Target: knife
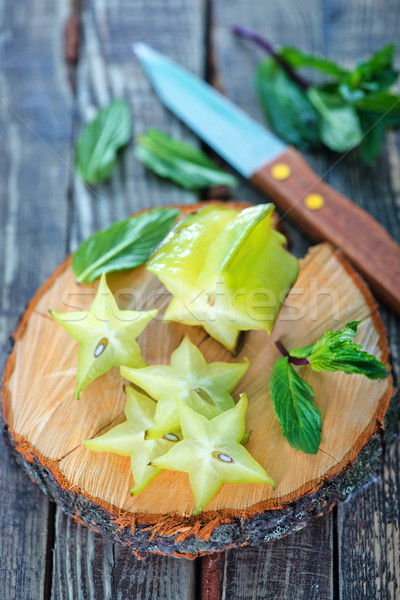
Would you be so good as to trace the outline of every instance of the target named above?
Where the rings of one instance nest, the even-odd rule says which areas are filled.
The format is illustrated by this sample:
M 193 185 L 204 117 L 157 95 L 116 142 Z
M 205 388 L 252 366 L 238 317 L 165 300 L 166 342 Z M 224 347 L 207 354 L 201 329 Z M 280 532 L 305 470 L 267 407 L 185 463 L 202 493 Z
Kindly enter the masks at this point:
M 283 213 L 289 217 L 314 241 L 328 241 L 339 247 L 368 282 L 375 295 L 400 316 L 400 246 L 373 217 L 322 180 L 308 165 L 299 152 L 292 147 L 286 145 L 267 129 L 251 118 L 208 84 L 160 53 L 142 43 L 135 43 L 132 48 L 163 104 L 238 171 L 243 176 L 248 179 L 276 203 Z

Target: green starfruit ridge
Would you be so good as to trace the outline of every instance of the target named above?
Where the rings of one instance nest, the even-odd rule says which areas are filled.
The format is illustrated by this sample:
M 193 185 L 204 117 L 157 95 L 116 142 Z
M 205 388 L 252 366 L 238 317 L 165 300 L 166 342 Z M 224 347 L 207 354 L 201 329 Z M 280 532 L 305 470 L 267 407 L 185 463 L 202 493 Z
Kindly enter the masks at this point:
M 164 321 L 175 321 L 194 326 L 202 326 L 206 332 L 230 350 L 235 349 L 240 331 L 251 330 L 262 330 L 271 334 L 284 299 L 297 278 L 299 268 L 297 259 L 284 248 L 287 239 L 272 227 L 273 204 L 251 206 L 241 211 L 219 205 L 209 205 L 181 220 L 151 256 L 147 265 L 148 270 L 155 274 L 173 296 L 164 315 Z

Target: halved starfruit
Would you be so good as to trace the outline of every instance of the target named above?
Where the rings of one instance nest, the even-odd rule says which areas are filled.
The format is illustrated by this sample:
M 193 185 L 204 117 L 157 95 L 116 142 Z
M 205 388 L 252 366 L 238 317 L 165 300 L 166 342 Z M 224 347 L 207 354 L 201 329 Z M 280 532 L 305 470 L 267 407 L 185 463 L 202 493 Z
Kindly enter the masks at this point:
M 287 239 L 272 227 L 273 203 L 251 207 L 240 211 L 220 205 L 210 205 L 182 219 L 152 255 L 146 267 L 157 276 L 173 296 L 164 316 L 164 321 L 175 321 L 191 325 L 200 325 L 213 337 L 230 350 L 235 349 L 239 333 L 245 330 L 262 330 L 271 333 L 285 297 L 296 280 L 299 268 L 297 259 L 284 248 Z
M 243 393 L 237 405 L 211 420 L 196 412 L 182 402 L 179 403 L 179 409 L 183 440 L 174 445 L 167 453 L 152 460 L 151 464 L 156 467 L 170 470 L 188 472 L 190 485 L 195 497 L 195 503 L 194 514 L 198 514 L 220 489 L 223 483 L 252 483 L 269 484 L 275 487 L 274 480 L 240 443 L 245 430 L 245 418 L 247 406 L 247 396 Z
M 170 365 L 154 365 L 136 369 L 132 369 L 126 366 L 121 367 L 121 375 L 145 391 L 153 398 L 158 401 L 154 419 L 154 425 L 148 428 L 146 436 L 149 440 L 160 437 L 166 433 L 180 429 L 180 422 L 177 401 L 181 401 L 208 418 L 212 418 L 224 411 L 234 407 L 234 401 L 230 393 L 247 370 L 249 361 L 245 358 L 240 363 L 227 363 L 221 362 L 207 363 L 201 352 L 186 336 L 178 348 L 172 353 Z
M 127 397 L 125 409 L 126 422 L 116 426 L 101 436 L 82 442 L 89 450 L 108 452 L 131 457 L 131 468 L 134 481 L 134 486 L 130 493 L 136 495 L 142 491 L 161 473 L 162 469 L 149 466 L 150 462 L 171 449 L 175 443 L 180 441 L 181 435 L 173 432 L 159 439 L 151 440 L 145 440 L 145 432 L 153 423 L 156 405 L 155 401 L 127 386 L 125 390 Z
M 142 367 L 146 364 L 143 359 L 136 338 L 144 329 L 150 320 L 157 314 L 159 310 L 150 310 L 141 312 L 119 309 L 113 295 L 106 282 L 106 277 L 104 273 L 100 280 L 96 296 L 89 311 L 63 312 L 48 310 L 51 315 L 80 345 L 79 349 L 75 396 L 77 399 L 87 385 L 106 372 L 114 366 L 126 365 L 132 368 L 137 367 Z

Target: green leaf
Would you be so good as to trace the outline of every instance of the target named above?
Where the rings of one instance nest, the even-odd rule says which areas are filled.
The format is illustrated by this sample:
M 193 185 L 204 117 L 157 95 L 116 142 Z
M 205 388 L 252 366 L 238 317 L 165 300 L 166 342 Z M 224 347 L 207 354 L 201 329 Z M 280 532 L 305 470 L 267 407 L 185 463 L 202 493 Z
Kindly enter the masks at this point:
M 385 119 L 365 113 L 360 113 L 360 120 L 364 133 L 361 143 L 360 149 L 362 158 L 365 163 L 371 164 L 375 161 L 379 154 L 384 140 L 386 124 Z
M 317 128 L 317 114 L 307 95 L 287 74 L 273 59 L 266 59 L 260 63 L 257 69 L 255 79 L 255 86 L 262 108 L 269 123 L 274 132 L 287 143 L 304 150 L 308 150 L 319 145 L 319 138 Z
M 82 244 L 74 255 L 72 265 L 73 270 L 78 282 L 92 282 L 103 273 L 133 268 L 144 263 L 157 245 L 161 242 L 171 229 L 179 213 L 178 209 L 158 208 L 112 224 L 108 229 L 101 230 L 92 235 Z
M 307 358 L 311 353 L 313 348 L 313 344 L 310 345 L 302 347 L 300 347 L 290 351 L 290 356 L 297 358 Z
M 282 434 L 293 448 L 311 454 L 316 454 L 320 445 L 321 415 L 314 403 L 314 392 L 310 385 L 303 380 L 296 372 L 289 362 L 287 356 L 276 361 L 270 381 L 270 392 L 276 414 L 282 429 Z
M 318 113 L 319 118 L 318 123 L 320 138 L 327 147 L 336 152 L 345 152 L 356 146 L 360 143 L 362 136 L 362 132 L 360 122 L 356 110 L 349 104 L 344 104 L 342 100 L 339 96 L 319 91 L 316 87 L 310 87 L 307 93 L 310 100 Z
M 392 67 L 395 53 L 395 44 L 388 44 L 376 52 L 368 59 L 358 63 L 352 75 L 353 80 L 358 86 L 370 92 L 375 92 L 382 91 L 390 87 L 396 81 L 398 74 Z
M 348 75 L 349 71 L 341 67 L 334 62 L 321 56 L 309 54 L 293 47 L 283 46 L 278 51 L 278 55 L 282 57 L 292 68 L 311 68 L 322 72 L 323 73 L 340 79 L 341 78 Z
M 374 114 L 376 118 L 383 116 L 390 122 L 391 119 L 395 119 L 397 123 L 399 123 L 400 115 L 400 96 L 387 92 L 384 92 L 376 94 L 371 94 L 358 101 L 355 105 L 359 112 Z
M 188 144 L 174 139 L 156 129 L 149 129 L 146 134 L 138 137 L 138 144 L 135 150 L 135 156 L 148 168 L 160 176 L 170 179 L 185 188 L 191 190 L 220 185 L 225 185 L 231 187 L 237 187 L 237 181 L 235 177 L 217 168 L 214 162 L 201 151 Z
M 131 110 L 125 99 L 117 99 L 99 111 L 93 120 L 86 124 L 79 137 L 76 148 L 76 162 L 78 173 L 87 184 L 97 184 L 110 178 L 116 162 L 117 151 L 128 143 L 132 134 Z
M 352 343 L 352 339 L 357 335 L 357 329 L 359 321 L 348 323 L 343 331 L 327 331 L 314 345 L 311 354 L 307 357 L 310 365 L 315 371 L 341 371 L 348 374 L 359 374 L 364 375 L 370 379 L 382 379 L 388 376 L 388 372 L 385 365 L 372 355 L 364 351 L 359 344 Z

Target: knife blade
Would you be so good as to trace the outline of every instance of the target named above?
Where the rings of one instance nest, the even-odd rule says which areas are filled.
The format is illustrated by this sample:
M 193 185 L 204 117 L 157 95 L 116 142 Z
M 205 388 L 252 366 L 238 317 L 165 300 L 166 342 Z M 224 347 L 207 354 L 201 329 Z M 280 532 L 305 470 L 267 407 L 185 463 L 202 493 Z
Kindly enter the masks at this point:
M 327 184 L 308 165 L 299 152 L 292 147 L 287 146 L 272 133 L 254 120 L 208 84 L 167 57 L 142 43 L 136 43 L 132 47 L 162 103 L 238 171 L 266 194 L 290 218 L 314 241 L 328 241 L 339 247 L 368 282 L 376 296 L 400 316 L 400 247 L 384 228 L 367 212 Z

